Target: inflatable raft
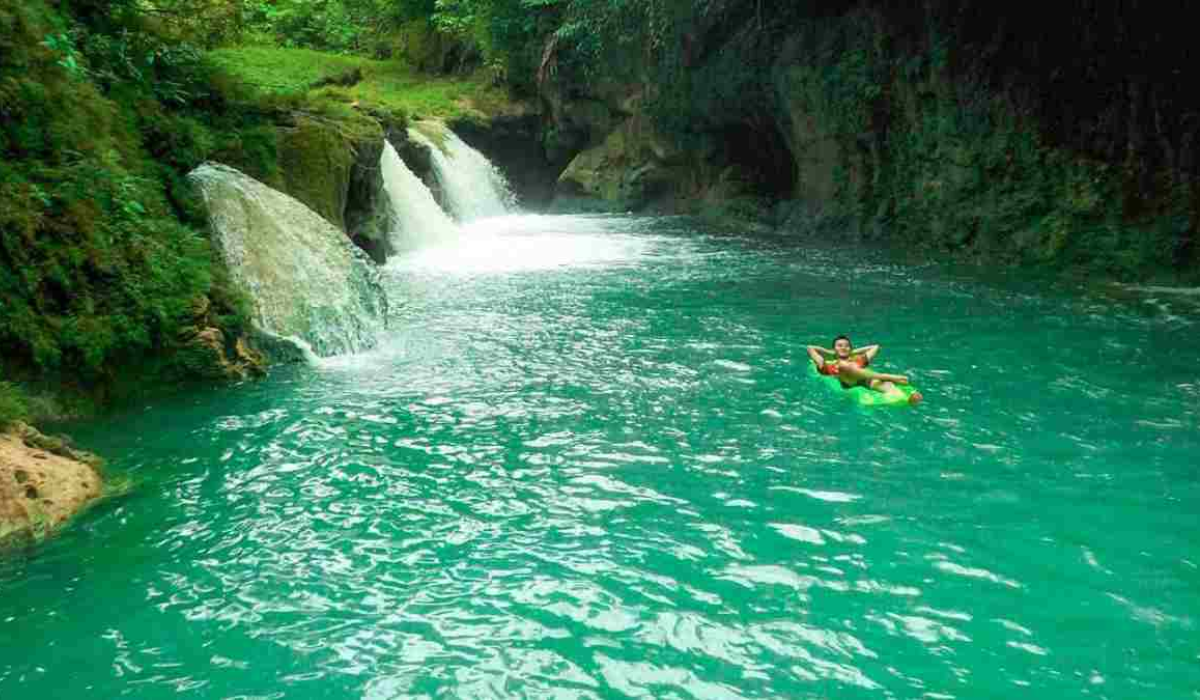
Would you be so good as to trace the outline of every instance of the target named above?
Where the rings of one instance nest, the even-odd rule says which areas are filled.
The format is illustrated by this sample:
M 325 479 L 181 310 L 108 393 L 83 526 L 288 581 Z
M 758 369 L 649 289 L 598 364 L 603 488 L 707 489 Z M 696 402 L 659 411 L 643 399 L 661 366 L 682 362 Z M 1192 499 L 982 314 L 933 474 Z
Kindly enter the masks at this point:
M 921 392 L 911 385 L 897 385 L 895 390 L 886 393 L 872 390 L 864 387 L 856 387 L 845 390 L 837 376 L 820 375 L 814 363 L 808 361 L 809 373 L 829 390 L 845 396 L 857 404 L 863 406 L 881 406 L 914 405 L 920 402 L 923 398 Z

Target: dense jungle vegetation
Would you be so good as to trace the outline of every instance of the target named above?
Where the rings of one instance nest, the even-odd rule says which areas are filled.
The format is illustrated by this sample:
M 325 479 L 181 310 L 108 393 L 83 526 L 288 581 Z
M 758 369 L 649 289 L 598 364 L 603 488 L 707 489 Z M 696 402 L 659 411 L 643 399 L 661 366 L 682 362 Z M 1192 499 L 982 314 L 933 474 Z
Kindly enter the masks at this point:
M 552 83 L 567 100 L 638 85 L 645 113 L 679 144 L 714 136 L 736 140 L 752 179 L 747 210 L 776 212 L 774 223 L 787 222 L 797 203 L 862 239 L 1030 265 L 1066 266 L 1123 279 L 1194 279 L 1200 262 L 1196 235 L 1200 172 L 1196 149 L 1200 94 L 1190 88 L 1194 55 L 1184 14 L 1143 0 L 1069 0 L 1053 9 L 1002 7 L 977 0 L 800 2 L 781 0 L 0 0 L 0 368 L 7 383 L 0 384 L 0 421 L 34 412 L 71 413 L 118 394 L 134 374 L 172 381 L 212 374 L 188 343 L 198 326 L 220 327 L 231 340 L 247 325 L 246 308 L 213 262 L 202 214 L 184 182 L 185 173 L 207 159 L 224 161 L 284 190 L 318 192 L 321 183 L 297 182 L 294 166 L 306 143 L 328 137 L 313 124 L 340 121 L 332 145 L 381 132 L 354 107 L 369 106 L 377 120 L 402 125 L 408 115 L 445 115 L 543 94 Z M 815 194 L 805 137 L 832 144 L 827 187 Z M 41 407 L 26 395 L 77 396 L 78 406 Z

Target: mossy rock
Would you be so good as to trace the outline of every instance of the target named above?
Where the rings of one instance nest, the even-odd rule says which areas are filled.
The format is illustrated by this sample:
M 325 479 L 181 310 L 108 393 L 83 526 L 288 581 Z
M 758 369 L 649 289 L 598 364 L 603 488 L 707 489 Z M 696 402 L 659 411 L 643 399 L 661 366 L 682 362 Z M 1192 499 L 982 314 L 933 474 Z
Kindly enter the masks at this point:
M 684 153 L 659 134 L 647 120 L 630 118 L 612 131 L 600 145 L 586 150 L 576 156 L 559 177 L 556 188 L 556 198 L 576 200 L 589 197 L 601 200 L 610 207 L 621 210 L 639 210 L 656 201 L 670 198 L 674 193 L 686 190 L 698 169 Z
M 343 230 L 347 230 L 346 211 L 350 193 L 353 168 L 361 151 L 377 153 L 383 138 L 383 129 L 379 122 L 366 116 L 357 116 L 341 119 L 332 119 L 320 116 L 298 115 L 293 126 L 280 128 L 279 153 L 281 189 L 304 203 L 328 221 Z
M 324 218 L 340 228 L 345 229 L 344 212 L 353 156 L 346 141 L 334 125 L 301 116 L 294 127 L 279 129 L 279 145 L 280 177 L 285 191 L 311 208 Z
M 395 47 L 393 54 L 402 58 L 409 64 L 424 72 L 437 73 L 447 73 L 467 67 L 478 58 L 478 51 L 457 37 L 439 31 L 426 20 L 414 20 L 403 25 L 394 35 Z

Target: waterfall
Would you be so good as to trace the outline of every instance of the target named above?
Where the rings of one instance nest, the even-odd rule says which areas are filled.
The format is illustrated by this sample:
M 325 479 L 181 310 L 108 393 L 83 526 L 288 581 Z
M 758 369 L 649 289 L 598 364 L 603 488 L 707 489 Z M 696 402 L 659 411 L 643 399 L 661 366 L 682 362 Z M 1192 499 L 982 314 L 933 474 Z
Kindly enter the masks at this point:
M 433 168 L 451 213 L 460 222 L 508 214 L 516 211 L 515 198 L 503 174 L 482 154 L 465 143 L 441 122 L 427 121 L 407 130 L 410 138 L 429 147 L 431 151 Z
M 198 187 L 208 208 L 215 246 L 226 264 L 233 280 L 251 298 L 255 323 L 261 329 L 277 336 L 295 336 L 307 343 L 318 356 L 329 356 L 369 349 L 375 345 L 377 335 L 386 325 L 387 302 L 377 268 L 342 232 L 296 200 L 226 166 L 206 162 L 188 176 Z
M 440 207 L 426 185 L 407 167 L 391 144 L 386 142 L 380 161 L 384 185 L 389 200 L 391 223 L 390 239 L 394 249 L 404 251 L 433 244 L 449 242 L 458 236 L 458 227 Z

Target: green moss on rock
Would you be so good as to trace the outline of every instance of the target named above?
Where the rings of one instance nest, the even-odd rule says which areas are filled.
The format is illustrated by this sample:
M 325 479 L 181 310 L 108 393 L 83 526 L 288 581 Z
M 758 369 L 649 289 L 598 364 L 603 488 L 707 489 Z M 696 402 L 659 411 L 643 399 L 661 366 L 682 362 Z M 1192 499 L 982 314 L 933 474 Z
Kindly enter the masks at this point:
M 336 120 L 313 116 L 301 115 L 295 118 L 295 127 L 281 127 L 279 145 L 281 189 L 303 202 L 323 217 L 342 230 L 346 229 L 345 215 L 353 168 L 358 150 L 376 148 L 383 138 L 383 130 L 378 122 L 368 117 L 348 115 Z

